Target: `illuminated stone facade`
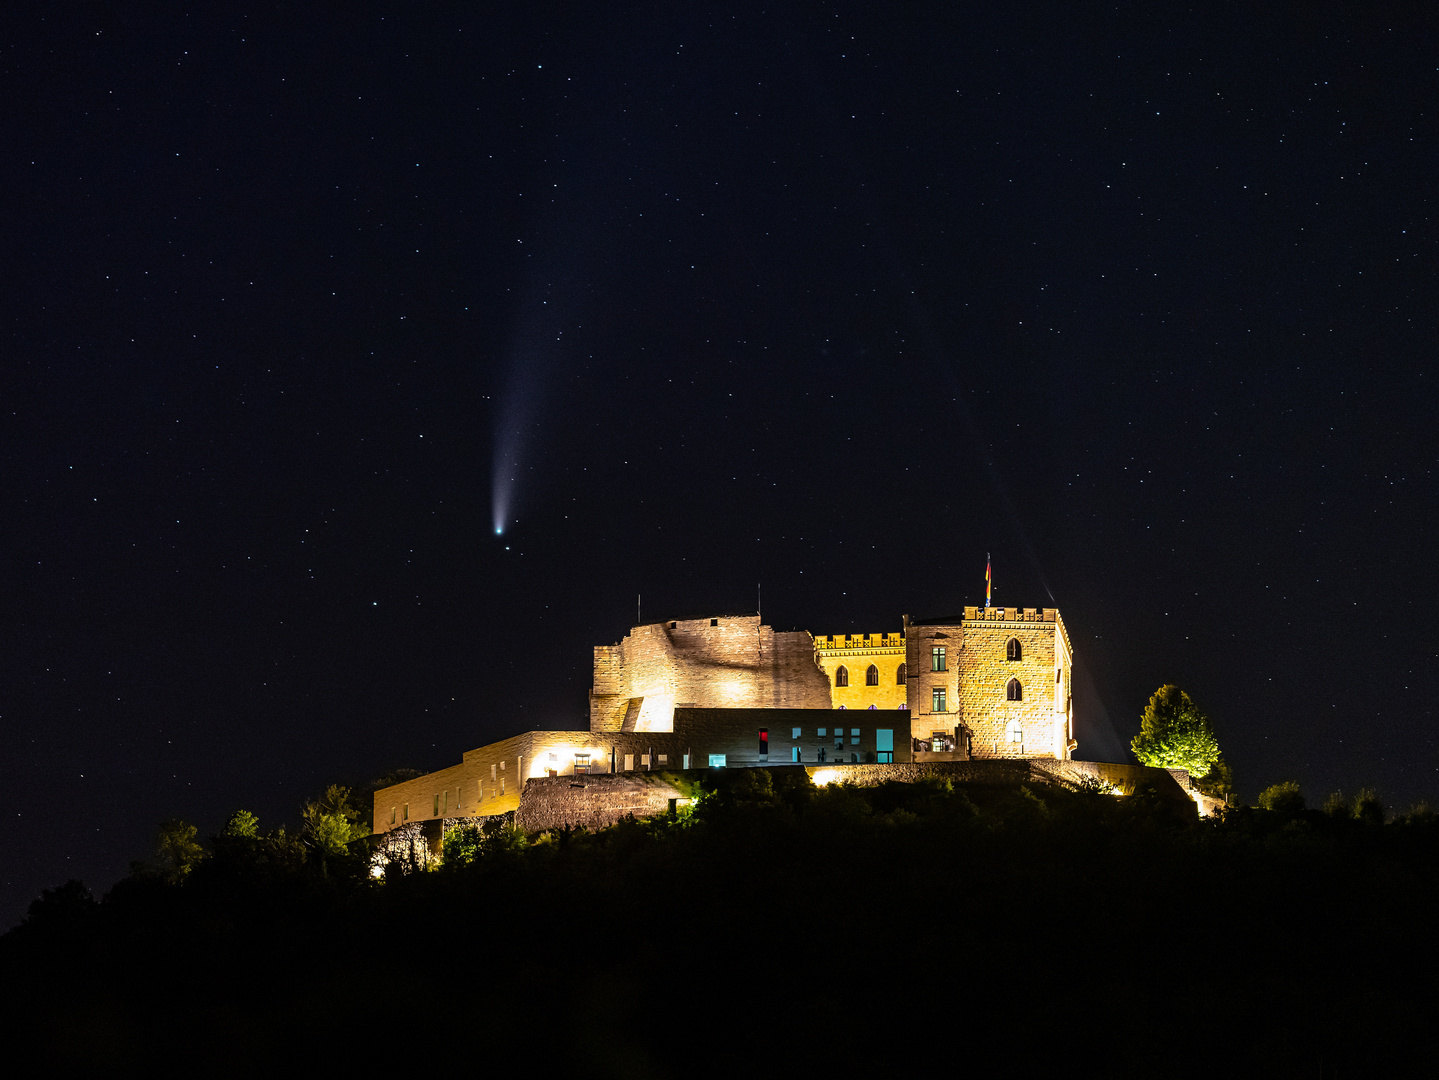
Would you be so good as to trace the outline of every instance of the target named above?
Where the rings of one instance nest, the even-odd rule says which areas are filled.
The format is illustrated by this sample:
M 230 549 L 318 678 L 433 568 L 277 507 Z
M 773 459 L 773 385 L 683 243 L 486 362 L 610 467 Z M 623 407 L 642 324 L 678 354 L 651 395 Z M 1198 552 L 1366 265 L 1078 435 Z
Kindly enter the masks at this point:
M 898 709 L 907 705 L 906 654 L 905 638 L 899 633 L 816 636 L 812 641 L 816 658 L 829 683 L 832 707 L 850 709 Z
M 594 648 L 594 682 L 590 697 L 590 726 L 593 731 L 620 732 L 670 731 L 675 708 L 831 708 L 830 682 L 817 664 L 813 640 L 807 632 L 776 632 L 755 614 L 662 622 L 633 628 L 617 645 Z
M 968 607 L 958 616 L 905 622 L 912 738 L 926 743 L 947 735 L 957 752 L 973 758 L 1015 758 L 1050 757 L 1067 761 L 1075 748 L 1072 706 L 1072 649 L 1057 609 Z
M 375 830 L 380 833 L 415 823 L 494 816 L 519 810 L 525 784 L 532 779 L 772 765 L 873 767 L 993 758 L 1069 760 L 1074 749 L 1071 695 L 1072 652 L 1056 609 L 969 607 L 960 616 L 904 621 L 904 632 L 815 638 L 806 632 L 777 633 L 753 614 L 662 622 L 634 628 L 616 645 L 595 647 L 589 731 L 531 731 L 464 753 L 461 763 L 375 792 Z

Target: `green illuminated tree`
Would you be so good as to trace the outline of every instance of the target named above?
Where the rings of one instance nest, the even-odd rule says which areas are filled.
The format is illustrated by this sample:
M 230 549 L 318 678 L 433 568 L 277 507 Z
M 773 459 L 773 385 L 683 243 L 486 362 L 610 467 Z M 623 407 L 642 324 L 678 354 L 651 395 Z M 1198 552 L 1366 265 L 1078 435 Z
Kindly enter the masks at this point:
M 1142 717 L 1140 734 L 1131 742 L 1131 748 L 1141 764 L 1153 767 L 1186 769 L 1195 780 L 1207 777 L 1221 761 L 1220 751 L 1207 717 L 1187 694 L 1174 685 L 1166 684 L 1153 693 Z
M 161 824 L 157 839 L 157 853 L 162 874 L 169 880 L 177 883 L 185 878 L 207 855 L 196 839 L 197 827 L 175 817 Z
M 304 842 L 323 859 L 346 854 L 349 844 L 369 834 L 369 830 L 357 821 L 360 816 L 359 810 L 352 805 L 349 788 L 339 785 L 330 785 L 319 799 L 305 804 L 302 811 Z

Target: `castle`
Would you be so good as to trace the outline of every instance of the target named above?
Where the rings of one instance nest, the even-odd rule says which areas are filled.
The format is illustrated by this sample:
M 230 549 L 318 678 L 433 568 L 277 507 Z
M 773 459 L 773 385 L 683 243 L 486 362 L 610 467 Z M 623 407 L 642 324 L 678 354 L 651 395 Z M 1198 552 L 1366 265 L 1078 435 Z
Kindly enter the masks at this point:
M 520 811 L 529 782 L 569 776 L 567 787 L 584 788 L 588 776 L 629 777 L 633 783 L 609 786 L 605 814 L 663 812 L 676 792 L 643 780 L 656 771 L 800 764 L 824 779 L 860 768 L 990 760 L 1069 762 L 1075 747 L 1071 689 L 1072 649 L 1062 620 L 1055 608 L 967 607 L 959 615 L 911 620 L 906 614 L 899 633 L 816 636 L 804 631 L 777 632 L 753 613 L 637 625 L 615 645 L 595 647 L 588 731 L 530 731 L 464 753 L 460 763 L 374 792 L 374 829 L 379 834 L 416 822 L 444 822 Z

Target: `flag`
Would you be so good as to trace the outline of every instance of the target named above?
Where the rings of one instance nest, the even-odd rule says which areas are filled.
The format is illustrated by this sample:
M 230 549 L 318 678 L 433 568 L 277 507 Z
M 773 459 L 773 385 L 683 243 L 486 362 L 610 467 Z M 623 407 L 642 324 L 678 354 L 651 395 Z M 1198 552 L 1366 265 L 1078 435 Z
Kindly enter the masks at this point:
M 992 595 L 992 571 L 991 564 L 987 555 L 986 576 L 986 608 L 990 607 Z

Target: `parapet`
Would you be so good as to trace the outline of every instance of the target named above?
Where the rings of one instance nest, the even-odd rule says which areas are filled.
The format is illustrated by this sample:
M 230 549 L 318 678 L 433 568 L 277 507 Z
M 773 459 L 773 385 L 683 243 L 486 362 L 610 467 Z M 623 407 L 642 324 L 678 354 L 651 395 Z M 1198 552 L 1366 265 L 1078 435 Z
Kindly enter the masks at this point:
M 970 621 L 1029 622 L 1056 622 L 1058 617 L 1057 608 L 1030 608 L 997 606 L 985 608 L 967 605 L 964 609 L 964 620 Z
M 871 651 L 881 649 L 902 650 L 906 646 L 903 633 L 878 633 L 870 634 L 817 635 L 813 638 L 816 651 L 836 651 L 840 650 Z

